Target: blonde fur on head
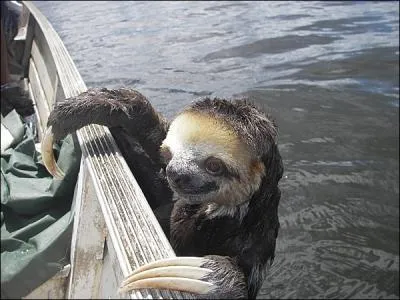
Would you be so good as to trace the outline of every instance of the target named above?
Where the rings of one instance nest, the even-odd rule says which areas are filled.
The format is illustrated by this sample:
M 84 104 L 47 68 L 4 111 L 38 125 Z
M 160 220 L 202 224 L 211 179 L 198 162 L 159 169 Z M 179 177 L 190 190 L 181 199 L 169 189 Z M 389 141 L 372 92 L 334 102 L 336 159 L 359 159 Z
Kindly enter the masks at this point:
M 167 135 L 161 147 L 170 151 L 175 160 L 180 159 L 182 164 L 188 161 L 199 161 L 204 160 L 208 157 L 215 157 L 221 159 L 227 167 L 239 176 L 214 178 L 219 187 L 213 194 L 211 201 L 213 205 L 209 207 L 208 211 L 214 216 L 226 214 L 230 215 L 237 210 L 236 207 L 249 200 L 253 193 L 259 188 L 262 178 L 266 172 L 263 164 L 249 148 L 232 128 L 222 120 L 211 115 L 197 112 L 190 111 L 179 114 L 171 124 Z
M 185 150 L 190 146 L 195 145 L 204 145 L 203 148 L 210 147 L 208 155 L 218 155 L 223 156 L 223 159 L 242 166 L 248 163 L 251 155 L 247 147 L 239 138 L 235 132 L 220 120 L 211 117 L 210 115 L 189 112 L 178 115 L 171 124 L 166 138 L 163 142 L 162 146 L 168 146 L 171 151 L 180 151 L 184 146 Z

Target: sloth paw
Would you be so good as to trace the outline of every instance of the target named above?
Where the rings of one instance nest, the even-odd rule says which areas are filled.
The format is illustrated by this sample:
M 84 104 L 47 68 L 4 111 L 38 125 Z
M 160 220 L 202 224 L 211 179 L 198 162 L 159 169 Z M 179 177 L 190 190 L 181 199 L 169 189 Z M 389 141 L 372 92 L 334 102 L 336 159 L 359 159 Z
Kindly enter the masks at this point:
M 206 257 L 178 257 L 159 260 L 145 265 L 138 268 L 122 282 L 119 292 L 128 292 L 132 290 L 149 288 L 174 290 L 184 292 L 195 294 L 200 298 L 222 298 L 220 297 L 247 298 L 247 292 L 246 283 L 242 273 L 229 257 L 213 256 Z

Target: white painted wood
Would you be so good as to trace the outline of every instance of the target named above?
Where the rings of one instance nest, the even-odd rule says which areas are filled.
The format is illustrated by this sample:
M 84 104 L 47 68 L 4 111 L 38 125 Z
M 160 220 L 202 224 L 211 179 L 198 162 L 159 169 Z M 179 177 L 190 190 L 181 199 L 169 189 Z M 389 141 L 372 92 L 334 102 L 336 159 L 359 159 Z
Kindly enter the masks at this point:
M 57 73 L 55 69 L 54 62 L 52 65 L 52 59 L 49 59 L 49 56 L 43 56 L 39 48 L 38 44 L 40 41 L 36 39 L 36 35 L 32 42 L 31 55 L 37 69 L 38 74 L 40 74 L 40 79 L 44 93 L 46 97 L 46 101 L 49 107 L 53 107 L 53 102 L 55 90 L 57 82 Z M 47 44 L 44 47 L 42 43 L 41 48 L 46 48 Z
M 38 137 L 39 141 L 41 141 L 43 136 L 43 131 L 41 125 L 43 122 L 40 118 L 40 114 L 37 107 L 35 98 L 34 97 L 31 85 L 28 81 L 27 86 L 28 93 L 33 102 L 33 105 L 35 113 L 37 120 L 37 125 L 36 123 L 38 130 Z M 39 148 L 40 150 L 40 147 Z
M 106 244 L 104 256 L 103 269 L 101 278 L 99 296 L 103 299 L 130 299 L 130 297 L 127 293 L 123 294 L 118 294 L 118 289 L 120 284 L 124 278 L 113 244 L 110 239 L 106 240 Z M 140 298 L 139 296 L 136 298 Z
M 103 255 L 105 239 L 107 232 L 105 225 L 104 218 L 101 211 L 92 182 L 83 159 L 82 159 L 80 167 L 80 175 L 78 179 L 76 190 L 74 224 L 71 248 L 71 262 L 72 266 L 68 289 L 68 299 L 77 299 L 98 298 L 99 286 L 103 263 Z
M 33 38 L 35 28 L 36 24 L 34 17 L 30 15 L 30 13 L 26 16 L 27 19 L 27 23 L 25 41 L 25 48 L 24 53 L 21 60 L 21 63 L 23 71 L 23 77 L 30 77 L 28 76 L 29 68 L 29 62 L 31 54 L 31 49 Z
M 92 177 L 100 180 L 93 180 L 109 232 L 110 239 L 114 248 L 124 278 L 140 265 L 165 257 L 171 257 L 175 255 L 171 247 L 140 189 L 136 189 L 137 183 L 118 150 L 111 146 L 116 146 L 111 134 L 98 136 L 103 126 L 91 125 L 84 128 L 87 130 L 81 130 L 82 138 L 92 142 L 84 144 L 84 148 L 90 158 L 88 167 Z M 163 298 L 158 290 L 144 290 L 140 292 L 131 293 L 133 298 Z M 182 297 L 180 292 L 167 292 L 166 297 L 178 298 Z
M 32 99 L 37 110 L 41 129 L 42 128 L 46 128 L 48 117 L 50 112 L 44 91 L 43 90 L 40 78 L 37 70 L 36 65 L 32 59 L 30 59 L 29 68 L 29 87 L 30 95 Z

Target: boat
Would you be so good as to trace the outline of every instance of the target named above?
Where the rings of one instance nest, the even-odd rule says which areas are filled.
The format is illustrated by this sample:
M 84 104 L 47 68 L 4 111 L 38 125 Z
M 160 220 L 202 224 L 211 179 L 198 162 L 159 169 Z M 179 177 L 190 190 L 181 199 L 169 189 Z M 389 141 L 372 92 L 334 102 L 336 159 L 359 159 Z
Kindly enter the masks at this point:
M 76 135 L 82 154 L 72 202 L 73 225 L 69 259 L 55 275 L 36 286 L 20 298 L 29 299 L 119 298 L 124 299 L 153 298 L 185 298 L 183 293 L 172 291 L 162 291 L 154 289 L 144 289 L 122 294 L 118 291 L 120 284 L 124 278 L 141 265 L 163 258 L 175 257 L 175 253 L 163 232 L 140 188 L 116 144 L 108 128 L 100 125 L 89 125 L 77 131 Z M 23 0 L 20 26 L 15 41 L 24 85 L 34 103 L 38 132 L 38 143 L 41 142 L 50 111 L 58 103 L 86 91 L 87 87 L 61 39 L 48 20 L 32 2 Z

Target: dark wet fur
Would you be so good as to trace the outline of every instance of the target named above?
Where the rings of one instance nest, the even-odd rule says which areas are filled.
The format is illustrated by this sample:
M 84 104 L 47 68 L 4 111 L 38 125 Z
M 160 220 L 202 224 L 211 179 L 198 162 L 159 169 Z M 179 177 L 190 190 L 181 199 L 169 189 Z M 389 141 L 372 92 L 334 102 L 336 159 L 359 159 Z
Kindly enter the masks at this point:
M 34 114 L 34 108 L 33 103 L 29 96 L 25 93 L 17 86 L 1 90 L 1 113 L 4 117 L 10 112 L 15 109 L 18 114 L 23 117 L 26 117 Z
M 242 221 L 237 216 L 208 219 L 205 212 L 208 205 L 190 205 L 179 199 L 172 201 L 173 195 L 165 176 L 165 165 L 160 157 L 159 148 L 167 133 L 168 124 L 153 108 L 148 100 L 136 91 L 125 89 L 116 90 L 98 89 L 90 89 L 89 91 L 58 105 L 50 115 L 48 125 L 53 127 L 53 133 L 57 139 L 63 138 L 66 134 L 92 123 L 108 126 L 113 134 L 120 149 L 170 241 L 177 255 L 186 256 L 205 256 L 212 259 L 211 268 L 215 270 L 207 280 L 218 284 L 221 288 L 205 296 L 212 298 L 255 298 L 262 284 L 264 271 L 274 258 L 276 240 L 279 228 L 278 209 L 280 194 L 278 183 L 282 176 L 283 166 L 276 142 L 277 129 L 273 121 L 262 113 L 247 100 L 229 101 L 217 98 L 211 99 L 207 98 L 193 104 L 186 109 L 206 113 L 221 119 L 234 128 L 264 163 L 266 172 L 259 189 L 249 200 L 249 211 Z

